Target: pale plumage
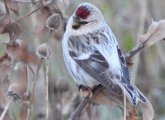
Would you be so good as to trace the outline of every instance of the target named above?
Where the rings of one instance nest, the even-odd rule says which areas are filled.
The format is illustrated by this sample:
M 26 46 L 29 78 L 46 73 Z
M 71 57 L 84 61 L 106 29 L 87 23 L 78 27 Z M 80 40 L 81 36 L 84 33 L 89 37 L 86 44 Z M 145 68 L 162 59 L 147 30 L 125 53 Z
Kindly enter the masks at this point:
M 119 91 L 123 90 L 132 104 L 135 105 L 138 103 L 138 100 L 145 102 L 146 100 L 143 94 L 134 86 L 132 84 L 129 79 L 129 74 L 125 59 L 122 53 L 119 48 L 116 38 L 106 23 L 102 14 L 98 8 L 93 5 L 89 3 L 84 3 L 79 5 L 74 14 L 70 18 L 68 22 L 65 34 L 62 42 L 63 48 L 64 59 L 68 70 L 71 75 L 74 79 L 77 84 L 92 88 L 95 86 L 100 84 L 110 90 L 115 87 L 116 89 L 120 89 Z M 114 94 L 119 94 L 118 92 Z

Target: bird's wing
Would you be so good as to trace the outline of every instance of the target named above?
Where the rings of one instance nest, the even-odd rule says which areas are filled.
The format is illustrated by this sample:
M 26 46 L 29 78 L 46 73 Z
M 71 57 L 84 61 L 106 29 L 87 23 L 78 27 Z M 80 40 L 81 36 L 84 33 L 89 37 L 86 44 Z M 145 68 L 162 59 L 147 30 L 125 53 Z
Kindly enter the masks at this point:
M 121 81 L 121 85 L 123 86 L 121 86 L 125 91 L 127 95 L 127 96 L 132 104 L 135 105 L 138 103 L 138 100 L 142 100 L 140 101 L 146 102 L 146 99 L 142 92 L 139 91 L 138 88 L 135 87 L 130 81 L 130 77 L 129 72 L 125 58 L 123 54 L 119 48 L 117 48 L 118 53 L 121 65 L 122 72 Z
M 119 58 L 122 71 L 121 79 L 122 77 L 121 82 L 123 82 L 123 84 L 130 84 L 130 77 L 129 72 L 126 61 L 124 55 L 118 46 L 117 47 L 116 46 Z
M 109 65 L 108 63 L 101 53 L 97 50 L 96 50 L 89 55 L 89 56 L 84 59 L 79 59 L 80 57 L 76 55 L 76 53 L 75 52 L 70 50 L 69 53 L 70 55 L 82 69 L 95 79 L 102 85 L 107 88 L 109 89 L 113 89 L 115 90 L 113 91 L 117 93 L 117 94 L 121 94 L 121 93 L 120 89 L 115 89 L 114 88 L 114 87 L 118 88 L 118 86 L 115 86 L 115 85 L 112 81 L 113 78 L 115 78 L 115 76 L 109 69 Z

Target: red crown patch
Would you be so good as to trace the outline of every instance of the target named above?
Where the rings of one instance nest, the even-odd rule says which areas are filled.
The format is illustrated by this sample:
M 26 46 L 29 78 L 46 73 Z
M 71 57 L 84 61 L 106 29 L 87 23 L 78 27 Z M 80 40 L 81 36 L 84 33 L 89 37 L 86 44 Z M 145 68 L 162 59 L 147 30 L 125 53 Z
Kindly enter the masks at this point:
M 85 19 L 90 15 L 90 11 L 88 10 L 89 9 L 83 6 L 80 6 L 76 11 L 76 15 L 81 18 L 84 19 Z

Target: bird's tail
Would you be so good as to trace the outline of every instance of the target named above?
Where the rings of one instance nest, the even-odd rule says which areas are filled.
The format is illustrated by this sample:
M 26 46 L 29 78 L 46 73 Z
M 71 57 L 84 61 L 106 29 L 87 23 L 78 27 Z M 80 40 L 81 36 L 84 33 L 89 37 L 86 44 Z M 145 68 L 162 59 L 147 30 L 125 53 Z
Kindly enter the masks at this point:
M 132 104 L 133 105 L 137 105 L 137 104 L 139 100 L 143 102 L 146 102 L 146 98 L 140 90 L 130 83 L 129 85 L 125 84 L 124 85 L 124 89 L 127 96 L 129 100 Z

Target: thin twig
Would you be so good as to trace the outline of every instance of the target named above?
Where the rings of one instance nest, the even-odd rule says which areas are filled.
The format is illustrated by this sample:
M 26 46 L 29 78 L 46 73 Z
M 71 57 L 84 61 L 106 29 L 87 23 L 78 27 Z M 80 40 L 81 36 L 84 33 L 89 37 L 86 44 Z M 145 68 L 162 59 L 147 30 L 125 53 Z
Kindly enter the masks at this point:
M 10 13 L 10 9 L 8 8 L 6 0 L 4 0 L 5 7 L 7 15 L 9 15 L 10 21 L 10 26 L 12 22 L 12 18 Z M 11 29 L 10 33 L 9 31 L 9 36 L 10 40 L 12 40 L 12 36 L 13 30 Z
M 29 119 L 27 120 L 30 120 L 32 116 L 31 117 L 32 113 L 31 115 L 32 103 L 34 100 L 35 88 L 37 80 L 41 66 L 42 66 L 42 60 L 41 63 L 38 64 L 36 72 L 34 75 L 33 80 L 33 82 L 31 94 L 29 102 L 30 106 L 28 107 L 31 107 L 31 109 L 28 110 L 28 117 Z
M 31 113 L 30 104 L 30 100 L 28 103 L 28 107 L 27 116 L 26 120 L 30 120 Z
M 10 105 L 13 100 L 13 98 L 11 98 L 8 102 L 2 114 L 1 115 L 0 120 L 3 120 L 8 110 Z
M 14 23 L 18 23 L 26 18 L 39 10 L 45 6 L 41 6 L 32 11 L 21 17 L 19 19 L 14 22 Z
M 9 16 L 10 14 L 9 10 L 7 6 L 6 0 L 4 0 L 4 1 L 6 12 Z
M 144 43 L 142 43 L 138 45 L 132 49 L 132 50 L 127 53 L 125 57 L 126 61 L 127 61 L 137 54 L 138 53 L 144 48 Z
M 32 11 L 21 17 L 12 24 L 18 23 L 26 18 L 39 10 L 52 3 L 50 2 L 37 8 Z
M 84 108 L 90 100 L 91 99 L 90 96 L 85 97 L 84 99 L 79 105 L 74 112 L 73 112 L 68 120 L 75 120 L 76 118 Z
M 48 92 L 49 88 L 48 86 L 49 84 L 49 80 L 48 76 L 49 68 L 48 60 L 46 58 L 46 65 L 45 78 L 46 88 L 45 86 L 46 91 L 45 89 L 46 93 L 46 120 L 48 120 L 49 112 L 49 96 Z
M 34 92 L 37 80 L 39 73 L 41 67 L 43 62 L 42 62 L 38 64 L 36 72 L 33 78 L 33 82 L 32 91 L 32 99 L 34 96 Z
M 125 55 L 126 61 L 130 61 L 128 60 L 130 59 L 138 53 L 146 47 L 144 46 L 148 43 L 146 42 L 150 42 L 149 41 L 152 37 L 157 31 L 156 29 L 147 39 L 143 40 L 142 41 L 144 42 L 142 42 L 136 46 L 130 51 Z M 138 40 L 141 41 L 140 39 Z M 158 28 L 157 27 L 157 29 L 158 29 Z
M 28 3 L 32 4 L 40 2 L 41 0 L 31 2 L 33 1 L 29 0 L 13 0 L 14 2 L 23 3 Z
M 27 68 L 28 78 L 28 82 L 29 82 L 29 77 L 30 79 L 29 75 L 30 77 L 30 70 L 34 76 L 35 75 L 33 70 L 31 66 L 29 65 L 31 64 L 27 64 Z M 27 116 L 26 120 L 30 120 L 30 115 L 31 113 L 30 110 L 31 112 L 30 107 L 31 109 L 30 104 L 30 100 L 29 98 L 28 105 Z M 28 84 L 27 94 L 26 92 L 27 96 L 30 92 L 29 85 L 29 83 Z
M 124 120 L 126 120 L 126 115 L 127 111 L 126 106 L 126 95 L 124 90 L 123 94 L 124 92 Z

